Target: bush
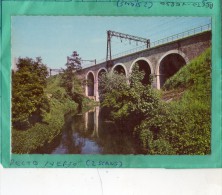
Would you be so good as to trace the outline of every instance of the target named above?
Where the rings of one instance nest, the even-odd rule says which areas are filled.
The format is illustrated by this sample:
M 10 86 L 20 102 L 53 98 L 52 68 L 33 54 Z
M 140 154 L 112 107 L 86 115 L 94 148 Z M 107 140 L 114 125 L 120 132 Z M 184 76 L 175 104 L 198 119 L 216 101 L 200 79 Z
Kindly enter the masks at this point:
M 207 49 L 203 54 L 179 70 L 173 77 L 166 81 L 163 90 L 173 90 L 174 93 L 183 92 L 180 99 L 168 102 L 162 100 L 159 93 L 149 85 L 143 85 L 141 82 L 144 74 L 136 68 L 130 76 L 128 84 L 124 75 L 107 75 L 102 78 L 103 87 L 102 94 L 103 100 L 102 105 L 110 109 L 110 115 L 117 123 L 122 125 L 131 132 L 133 132 L 134 136 L 139 142 L 140 146 L 145 153 L 150 154 L 194 154 L 202 155 L 210 153 L 210 126 L 211 80 L 211 63 L 211 50 Z
M 56 99 L 52 98 L 50 101 L 50 113 L 45 116 L 44 123 L 38 123 L 36 124 L 32 127 L 25 131 L 17 131 L 17 130 L 13 128 L 12 131 L 12 153 L 22 154 L 34 152 L 34 151 L 43 146 L 50 143 L 61 133 L 64 122 L 64 113 L 77 110 L 77 105 L 76 103 L 72 101 L 67 99 L 62 103 L 60 102 Z
M 36 58 L 36 60 L 29 58 L 19 58 L 17 64 L 18 70 L 12 73 L 12 124 L 16 129 L 24 130 L 30 127 L 36 123 L 41 121 L 45 112 L 49 111 L 49 104 L 47 100 L 46 96 L 44 92 L 44 88 L 46 87 L 46 78 L 48 74 L 46 65 L 43 64 L 41 58 Z
M 52 95 L 55 99 L 60 100 L 63 98 L 63 94 L 62 94 L 61 90 L 56 90 Z
M 129 78 L 129 82 L 124 75 L 120 75 L 116 73 L 112 74 L 108 74 L 104 75 L 101 79 L 101 83 L 102 91 L 101 89 L 102 102 L 102 106 L 108 108 L 110 111 L 110 115 L 113 120 L 120 125 L 125 126 L 125 130 L 126 129 L 130 131 L 142 120 L 146 118 L 150 118 L 155 112 L 151 112 L 159 106 L 160 100 L 157 91 L 152 89 L 151 85 L 143 85 L 141 82 L 144 76 L 144 73 L 138 70 L 140 69 L 136 65 L 133 71 Z
M 161 106 L 156 110 L 156 114 L 151 118 L 145 119 L 135 129 L 135 134 L 140 141 L 142 147 L 146 150 L 148 154 L 193 154 L 198 155 L 210 154 L 210 142 L 211 138 L 210 134 L 211 122 L 211 112 L 210 105 L 211 101 L 210 99 L 211 95 L 210 63 L 211 61 L 210 48 L 200 56 L 184 67 L 176 74 L 165 83 L 164 88 L 166 90 L 176 90 L 179 88 L 184 88 L 186 89 L 181 99 L 177 101 L 173 101 L 169 103 L 163 102 Z

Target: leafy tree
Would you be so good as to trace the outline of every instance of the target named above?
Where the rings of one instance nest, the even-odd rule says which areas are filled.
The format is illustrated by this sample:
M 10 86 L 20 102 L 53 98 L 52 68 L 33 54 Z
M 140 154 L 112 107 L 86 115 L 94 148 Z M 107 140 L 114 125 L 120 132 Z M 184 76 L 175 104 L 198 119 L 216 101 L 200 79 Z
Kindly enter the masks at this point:
M 207 49 L 204 53 L 195 59 L 189 64 L 180 69 L 180 71 L 168 80 L 166 82 L 163 89 L 171 90 L 175 90 L 175 95 L 177 95 L 176 90 L 179 89 L 184 89 L 183 94 L 179 100 L 168 102 L 162 102 L 160 109 L 154 110 L 157 113 L 151 118 L 143 120 L 135 129 L 135 133 L 138 137 L 142 146 L 148 154 L 200 154 L 198 155 L 210 154 L 211 122 L 210 124 L 211 116 L 210 108 L 211 96 L 211 50 Z
M 136 66 L 127 83 L 126 78 L 122 75 L 107 75 L 102 78 L 102 82 L 103 87 L 102 94 L 103 100 L 102 105 L 110 109 L 110 116 L 118 123 L 124 125 L 126 129 L 133 133 L 144 153 L 151 154 L 164 154 L 168 155 L 175 154 L 200 154 L 198 155 L 210 154 L 211 128 L 210 120 L 211 118 L 210 106 L 211 98 L 211 50 L 207 49 L 204 53 L 185 66 L 166 82 L 162 89 L 174 91 L 176 97 L 179 96 L 179 98 L 167 102 L 162 100 L 158 93 L 149 85 L 144 85 L 141 83 L 144 73 L 139 71 L 137 66 Z M 181 94 L 179 89 L 183 89 L 183 93 Z
M 66 70 L 65 68 L 64 73 L 62 77 L 62 85 L 66 90 L 67 93 L 72 97 L 74 93 L 74 92 L 79 90 L 79 88 L 74 88 L 78 86 L 75 82 L 77 82 L 76 73 L 76 71 L 81 70 L 81 59 L 78 54 L 77 51 L 74 51 L 71 56 L 67 57 Z
M 81 64 L 81 58 L 80 58 L 78 53 L 76 52 L 78 51 L 74 51 L 71 56 L 67 57 L 67 64 L 66 62 L 67 69 L 71 69 L 73 71 L 81 70 L 82 69 Z
M 77 109 L 81 110 L 82 108 L 83 95 L 82 94 L 82 88 L 81 81 L 78 79 L 76 74 L 77 72 L 78 71 L 82 69 L 81 64 L 81 59 L 78 54 L 77 51 L 74 51 L 71 56 L 67 57 L 66 69 L 64 70 L 62 75 L 61 86 L 65 88 L 66 92 L 72 100 L 74 100 L 77 104 L 78 102 L 79 108 Z
M 46 86 L 46 78 L 48 74 L 47 67 L 42 63 L 42 59 L 39 57 L 37 57 L 36 60 L 29 58 L 19 58 L 17 65 L 18 70 L 16 72 L 12 72 L 12 123 L 14 128 L 21 129 L 25 129 L 29 127 L 36 122 L 42 121 L 44 113 L 49 111 L 49 105 L 47 97 L 44 93 L 44 89 Z
M 132 130 L 140 121 L 147 117 L 151 117 L 152 112 L 155 108 L 159 106 L 159 99 L 158 94 L 154 91 L 150 85 L 146 85 L 142 84 L 142 80 L 144 76 L 144 72 L 140 71 L 138 66 L 135 66 L 133 71 L 129 78 L 129 82 L 124 75 L 118 74 L 117 73 L 111 74 L 110 73 L 102 77 L 101 82 L 102 88 L 101 93 L 102 91 L 102 100 L 103 98 L 102 105 L 104 107 L 109 108 L 111 117 L 117 122 L 125 126 L 128 130 Z

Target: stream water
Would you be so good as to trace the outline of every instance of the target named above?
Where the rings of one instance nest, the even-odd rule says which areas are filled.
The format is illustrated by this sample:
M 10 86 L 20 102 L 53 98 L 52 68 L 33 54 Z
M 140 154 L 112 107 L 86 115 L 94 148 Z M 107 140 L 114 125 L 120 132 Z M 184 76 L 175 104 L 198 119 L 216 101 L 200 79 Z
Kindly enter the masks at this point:
M 126 131 L 122 131 L 115 123 L 106 119 L 101 111 L 100 107 L 96 107 L 82 114 L 66 114 L 64 127 L 61 135 L 57 139 L 55 143 L 49 147 L 44 151 L 41 151 L 41 153 L 62 154 L 136 154 L 138 153 L 136 145 L 132 137 Z

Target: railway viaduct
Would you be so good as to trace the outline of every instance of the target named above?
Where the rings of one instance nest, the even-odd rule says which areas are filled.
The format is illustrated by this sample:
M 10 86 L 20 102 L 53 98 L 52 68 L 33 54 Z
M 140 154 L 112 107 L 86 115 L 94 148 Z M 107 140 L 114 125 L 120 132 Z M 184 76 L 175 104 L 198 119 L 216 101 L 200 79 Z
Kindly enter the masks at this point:
M 167 79 L 174 75 L 180 68 L 187 64 L 193 59 L 198 56 L 206 49 L 211 46 L 211 30 L 208 29 L 202 32 L 184 37 L 173 40 L 173 39 L 165 43 L 160 43 L 147 49 L 140 50 L 140 51 L 118 57 L 113 59 L 113 66 L 107 68 L 107 64 L 105 61 L 89 67 L 82 69 L 78 74 L 79 77 L 85 80 L 90 80 L 92 84 L 85 86 L 85 95 L 99 101 L 99 93 L 98 88 L 100 75 L 104 72 L 114 72 L 121 73 L 128 77 L 132 71 L 132 69 L 135 65 L 139 65 L 139 70 L 145 71 L 145 75 L 143 81 L 145 83 L 147 83 L 151 74 L 153 78 L 152 86 L 155 88 L 160 89 L 163 85 Z

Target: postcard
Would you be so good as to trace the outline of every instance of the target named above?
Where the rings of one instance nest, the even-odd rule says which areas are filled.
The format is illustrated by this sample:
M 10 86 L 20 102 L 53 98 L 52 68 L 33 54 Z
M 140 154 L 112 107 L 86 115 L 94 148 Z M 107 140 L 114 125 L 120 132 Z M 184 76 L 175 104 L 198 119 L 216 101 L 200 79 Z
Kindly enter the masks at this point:
M 4 167 L 75 168 L 149 168 L 214 168 L 222 166 L 221 91 L 221 29 L 219 1 L 207 1 L 209 0 L 187 2 L 128 1 L 121 0 L 108 2 L 96 1 L 89 2 L 83 1 L 2 1 L 2 10 L 1 79 L 2 83 L 1 94 L 1 161 Z

